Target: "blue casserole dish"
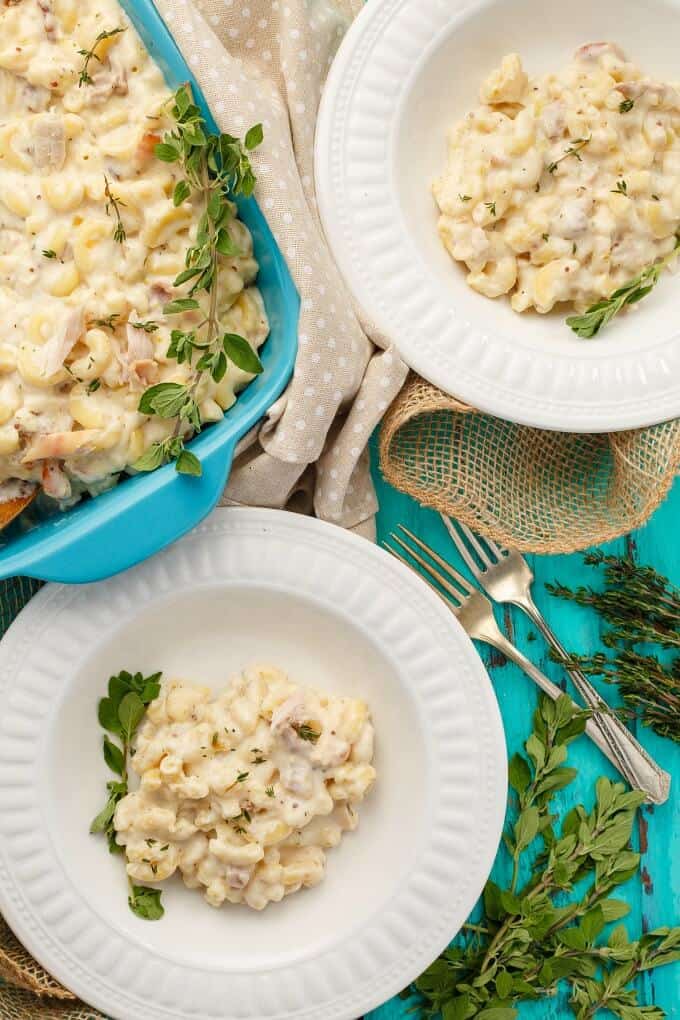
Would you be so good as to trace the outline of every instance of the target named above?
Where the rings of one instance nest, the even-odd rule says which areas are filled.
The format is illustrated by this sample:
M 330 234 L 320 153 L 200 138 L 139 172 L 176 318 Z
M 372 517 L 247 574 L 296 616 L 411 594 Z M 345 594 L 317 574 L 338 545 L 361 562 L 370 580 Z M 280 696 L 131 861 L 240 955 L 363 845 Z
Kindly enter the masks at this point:
M 199 523 L 216 506 L 229 474 L 236 444 L 281 394 L 291 376 L 296 355 L 299 298 L 282 255 L 255 200 L 239 200 L 239 215 L 253 235 L 255 256 L 260 266 L 258 281 L 272 330 L 260 354 L 264 370 L 242 393 L 220 423 L 209 426 L 189 444 L 204 464 L 202 478 L 179 476 L 171 464 L 152 473 L 123 479 L 117 487 L 64 512 L 41 520 L 32 518 L 29 510 L 0 537 L 0 578 L 21 574 L 43 579 L 72 583 L 92 582 L 118 573 L 156 553 Z M 189 80 L 210 130 L 219 131 L 196 81 L 151 0 L 120 0 L 153 59 L 161 68 L 171 89 Z

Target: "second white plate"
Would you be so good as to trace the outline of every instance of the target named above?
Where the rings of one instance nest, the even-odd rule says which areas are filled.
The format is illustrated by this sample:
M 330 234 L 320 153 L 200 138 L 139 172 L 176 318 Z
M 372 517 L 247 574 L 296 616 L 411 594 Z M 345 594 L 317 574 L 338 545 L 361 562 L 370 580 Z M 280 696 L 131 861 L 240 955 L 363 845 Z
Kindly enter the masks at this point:
M 595 340 L 581 341 L 565 326 L 565 313 L 516 315 L 506 299 L 490 300 L 472 291 L 438 238 L 436 210 L 428 182 L 445 169 L 447 130 L 477 104 L 479 85 L 507 52 L 519 52 L 530 75 L 563 68 L 578 45 L 603 38 L 618 43 L 642 69 L 667 81 L 677 81 L 677 40 L 680 36 L 680 0 L 573 0 L 545 5 L 545 0 L 369 0 L 345 38 L 329 73 L 318 120 L 316 142 L 316 189 L 325 232 L 340 267 L 363 313 L 396 345 L 406 362 L 426 379 L 481 410 L 524 424 L 565 431 L 601 432 L 647 425 L 680 416 L 680 329 L 676 313 L 680 277 L 667 274 L 649 298 L 610 324 Z
M 0 645 L 0 910 L 29 951 L 66 986 L 116 1020 L 352 1020 L 395 994 L 428 966 L 465 920 L 488 875 L 498 843 L 506 800 L 506 753 L 502 725 L 491 685 L 473 646 L 439 598 L 403 566 L 365 540 L 309 518 L 272 511 L 222 509 L 176 545 L 126 574 L 87 587 L 46 586 L 20 615 Z M 256 660 L 277 663 L 302 683 L 367 699 L 376 724 L 378 782 L 361 809 L 359 829 L 329 853 L 326 881 L 257 913 L 238 907 L 210 908 L 198 893 L 173 880 L 164 891 L 165 918 L 155 924 L 137 919 L 127 908 L 123 859 L 108 854 L 104 839 L 88 835 L 89 822 L 101 806 L 107 779 L 95 709 L 110 675 L 123 669 L 158 670 L 222 687 L 231 674 Z

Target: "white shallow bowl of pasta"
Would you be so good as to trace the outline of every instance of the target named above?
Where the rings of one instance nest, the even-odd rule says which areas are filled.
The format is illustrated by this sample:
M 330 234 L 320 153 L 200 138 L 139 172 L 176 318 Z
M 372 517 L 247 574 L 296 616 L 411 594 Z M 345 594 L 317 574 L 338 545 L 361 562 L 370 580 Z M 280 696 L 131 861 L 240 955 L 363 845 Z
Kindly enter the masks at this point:
M 540 0 L 491 0 L 469 3 L 459 0 L 371 0 L 351 27 L 331 69 L 319 116 L 316 145 L 316 183 L 322 222 L 337 260 L 365 316 L 394 341 L 406 361 L 423 377 L 483 411 L 524 424 L 565 431 L 602 432 L 652 424 L 680 416 L 680 330 L 675 312 L 680 277 L 667 272 L 649 297 L 611 322 L 592 341 L 579 338 L 564 323 L 573 308 L 559 305 L 546 314 L 514 312 L 507 297 L 491 299 L 469 288 L 464 271 L 447 253 L 437 232 L 438 211 L 430 186 L 447 165 L 447 133 L 479 104 L 479 87 L 507 53 L 519 53 L 530 78 L 564 69 L 579 46 L 603 39 L 614 43 L 645 73 L 665 83 L 678 83 L 676 41 L 680 32 L 680 4 L 675 0 L 615 0 L 546 5 Z M 578 166 L 574 158 L 557 176 Z
M 273 511 L 221 509 L 176 545 L 123 575 L 89 587 L 46 586 L 20 615 L 0 645 L 0 679 L 4 707 L 0 722 L 0 911 L 33 955 L 69 988 L 116 1020 L 353 1020 L 399 991 L 434 959 L 463 923 L 481 890 L 495 855 L 504 813 L 507 779 L 504 734 L 492 687 L 473 646 L 441 601 L 413 573 L 367 541 L 309 518 Z M 163 888 L 164 918 L 156 922 L 143 921 L 128 910 L 123 857 L 108 854 L 104 838 L 87 834 L 90 820 L 100 807 L 107 778 L 96 711 L 109 676 L 124 668 L 186 678 L 221 690 L 229 677 L 255 661 L 276 664 L 300 684 L 368 702 L 375 728 L 377 781 L 360 806 L 360 826 L 329 852 L 325 880 L 258 911 L 228 903 L 216 910 L 175 878 Z

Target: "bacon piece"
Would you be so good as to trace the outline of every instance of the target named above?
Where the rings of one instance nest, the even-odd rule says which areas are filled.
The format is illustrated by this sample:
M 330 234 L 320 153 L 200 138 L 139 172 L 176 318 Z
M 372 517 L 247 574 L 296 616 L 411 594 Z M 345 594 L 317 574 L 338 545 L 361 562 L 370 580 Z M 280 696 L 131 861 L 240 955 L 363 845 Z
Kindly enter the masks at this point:
M 136 151 L 136 156 L 139 163 L 147 163 L 154 155 L 156 145 L 161 142 L 161 138 L 158 134 L 147 132 L 142 137 Z
M 154 346 L 148 333 L 144 330 L 134 327 L 133 323 L 140 320 L 134 309 L 130 314 L 130 319 L 126 325 L 127 345 L 127 352 L 120 358 L 129 382 L 138 386 L 145 387 L 158 381 L 159 368 L 154 359 Z
M 38 0 L 38 6 L 43 14 L 44 19 L 45 31 L 47 38 L 50 42 L 56 42 L 59 24 L 55 15 L 52 9 L 52 0 Z
M 72 491 L 70 482 L 57 461 L 48 461 L 43 465 L 41 474 L 42 484 L 42 488 L 47 495 L 58 500 L 64 500 L 70 498 Z
M 583 45 L 576 50 L 574 55 L 576 60 L 589 61 L 597 61 L 604 55 L 611 54 L 623 61 L 625 56 L 621 49 L 613 43 L 603 41 Z

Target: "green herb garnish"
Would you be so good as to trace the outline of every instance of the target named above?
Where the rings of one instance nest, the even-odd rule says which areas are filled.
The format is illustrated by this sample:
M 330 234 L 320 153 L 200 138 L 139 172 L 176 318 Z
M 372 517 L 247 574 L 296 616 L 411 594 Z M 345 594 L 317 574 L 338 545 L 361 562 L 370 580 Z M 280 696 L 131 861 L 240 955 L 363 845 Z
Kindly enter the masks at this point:
M 496 217 L 496 205 L 495 201 L 491 202 L 485 202 L 484 204 L 487 209 L 492 216 Z
M 131 323 L 132 327 L 136 329 L 142 330 L 147 333 L 150 334 L 155 332 L 159 329 L 159 325 L 155 322 L 151 320 L 143 322 L 135 322 Z
M 308 723 L 292 723 L 292 727 L 300 739 L 314 743 L 318 741 L 320 734 Z
M 265 788 L 265 792 L 268 797 L 273 798 L 275 795 L 275 791 L 273 786 L 269 786 Z
M 256 182 L 249 155 L 263 140 L 262 125 L 250 127 L 243 142 L 229 134 L 211 135 L 187 85 L 182 85 L 175 94 L 171 114 L 176 125 L 155 148 L 156 157 L 161 161 L 180 165 L 184 174 L 175 187 L 173 202 L 177 207 L 192 197 L 202 210 L 195 243 L 186 252 L 184 269 L 174 281 L 174 287 L 189 285 L 186 295 L 173 300 L 164 307 L 164 314 L 169 316 L 194 311 L 201 315 L 197 325 L 189 330 L 173 329 L 167 356 L 192 366 L 192 377 L 186 386 L 163 384 L 153 387 L 143 395 L 139 408 L 143 413 L 178 418 L 172 438 L 154 444 L 133 466 L 138 470 L 151 471 L 174 458 L 178 472 L 200 476 L 201 468 L 197 458 L 184 449 L 182 433 L 187 426 L 194 432 L 200 432 L 202 423 L 195 397 L 203 374 L 208 372 L 217 383 L 225 376 L 229 362 L 254 375 L 262 372 L 261 361 L 246 339 L 238 335 L 223 332 L 219 319 L 218 282 L 223 258 L 232 258 L 240 255 L 229 229 L 235 210 L 227 195 L 251 196 Z
M 114 227 L 113 238 L 115 242 L 121 244 L 125 241 L 127 236 L 122 220 L 120 212 L 120 207 L 124 207 L 125 204 L 118 198 L 114 196 L 111 190 L 108 178 L 105 176 L 106 213 L 110 216 L 113 215 L 116 221 Z
M 114 331 L 117 329 L 120 323 L 118 321 L 121 317 L 119 313 L 111 313 L 108 317 L 91 320 L 90 325 L 109 330 Z
M 563 155 L 548 165 L 547 170 L 550 174 L 554 173 L 558 165 L 571 156 L 574 156 L 579 162 L 583 160 L 579 152 L 590 142 L 590 138 L 578 139 L 573 142 L 570 147 L 566 149 Z
M 105 40 L 120 34 L 126 31 L 125 27 L 121 27 L 110 30 L 103 30 L 97 37 L 94 43 L 90 49 L 79 49 L 77 53 L 85 58 L 83 67 L 80 72 L 78 84 L 79 88 L 85 85 L 91 85 L 93 80 L 89 73 L 89 66 L 92 58 L 101 63 L 103 62 L 96 52 L 98 45 Z
M 675 256 L 680 246 L 679 236 L 672 252 L 652 265 L 647 267 L 636 277 L 616 290 L 610 297 L 600 301 L 588 308 L 584 314 L 571 316 L 566 319 L 566 324 L 580 337 L 588 339 L 593 337 L 615 316 L 627 305 L 634 304 L 646 296 L 658 282 L 663 270 Z
M 133 674 L 123 671 L 109 680 L 107 697 L 100 700 L 98 707 L 98 717 L 101 727 L 120 742 L 115 744 L 106 734 L 103 741 L 103 755 L 108 768 L 120 778 L 107 783 L 108 798 L 104 807 L 91 823 L 90 832 L 94 834 L 102 833 L 107 837 L 110 853 L 122 853 L 122 848 L 117 844 L 114 822 L 115 811 L 118 804 L 128 793 L 128 760 L 132 752 L 132 742 L 147 707 L 159 695 L 161 672 L 145 677 L 140 673 Z M 134 885 L 129 878 L 129 908 L 142 919 L 154 920 L 163 916 L 163 909 L 160 903 L 160 891 Z
M 631 98 L 627 98 L 622 101 L 619 105 L 619 112 L 623 114 L 628 112 L 633 109 L 635 101 Z
M 42 256 L 47 259 L 54 260 L 58 257 L 55 251 L 51 249 L 47 249 L 42 251 Z
M 574 591 L 561 584 L 548 585 L 551 593 L 597 611 L 607 626 L 602 639 L 609 652 L 592 655 L 569 655 L 564 664 L 617 685 L 629 712 L 661 735 L 680 742 L 680 591 L 667 579 L 649 567 L 636 564 L 630 557 L 607 556 L 597 552 L 584 556 L 586 564 L 604 568 L 604 588 L 581 587 Z M 654 645 L 662 652 L 676 652 L 675 658 L 669 662 L 655 654 Z
M 617 181 L 615 189 L 611 189 L 612 193 L 618 193 L 627 196 L 627 183 L 624 179 Z
M 608 927 L 629 913 L 629 905 L 611 894 L 638 872 L 641 857 L 628 846 L 638 809 L 645 795 L 602 777 L 595 785 L 595 803 L 591 811 L 579 804 L 565 814 L 558 828 L 553 797 L 573 781 L 576 770 L 565 765 L 568 744 L 583 731 L 587 716 L 564 695 L 554 703 L 543 697 L 535 714 L 533 731 L 525 745 L 525 754 L 516 754 L 509 763 L 509 779 L 514 795 L 514 823 L 509 821 L 503 839 L 511 876 L 505 888 L 490 880 L 485 886 L 480 920 L 464 925 L 463 933 L 415 983 L 424 1017 L 444 1016 L 445 1020 L 513 1020 L 520 1002 L 554 997 L 561 982 L 566 980 L 571 992 L 569 1004 L 577 1020 L 590 1020 L 603 1008 L 623 1020 L 662 1020 L 662 1011 L 637 1005 L 637 991 L 628 987 L 640 972 L 680 959 L 680 928 L 660 927 L 631 942 L 623 924 Z
M 461 202 L 467 202 L 471 201 L 471 196 L 458 193 L 458 197 Z
M 161 890 L 143 886 L 138 886 L 130 883 L 130 890 L 128 898 L 128 903 L 131 910 L 138 917 L 145 920 L 160 920 L 164 915 L 164 909 L 161 903 Z
M 101 379 L 95 379 L 90 381 L 87 387 L 87 392 L 92 393 L 96 392 L 101 386 Z

